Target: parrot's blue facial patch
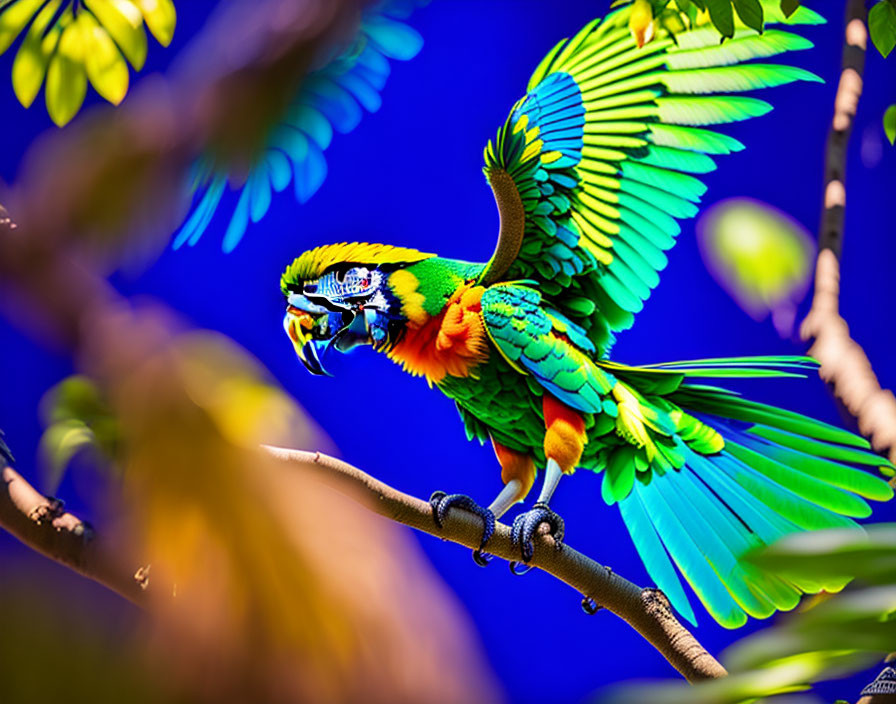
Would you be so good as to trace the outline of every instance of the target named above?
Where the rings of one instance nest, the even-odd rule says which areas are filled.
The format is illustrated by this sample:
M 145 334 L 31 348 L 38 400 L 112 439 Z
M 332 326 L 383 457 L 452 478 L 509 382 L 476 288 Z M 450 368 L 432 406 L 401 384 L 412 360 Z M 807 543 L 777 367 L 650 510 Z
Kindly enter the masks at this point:
M 333 346 L 340 352 L 347 352 L 358 346 L 368 344 L 380 349 L 394 345 L 403 330 L 403 318 L 400 312 L 400 305 L 386 284 L 388 273 L 378 268 L 359 265 L 344 265 L 325 273 L 317 279 L 302 282 L 292 287 L 287 297 L 287 310 L 283 325 L 300 359 L 309 371 L 315 374 L 325 374 L 321 360 L 324 353 Z

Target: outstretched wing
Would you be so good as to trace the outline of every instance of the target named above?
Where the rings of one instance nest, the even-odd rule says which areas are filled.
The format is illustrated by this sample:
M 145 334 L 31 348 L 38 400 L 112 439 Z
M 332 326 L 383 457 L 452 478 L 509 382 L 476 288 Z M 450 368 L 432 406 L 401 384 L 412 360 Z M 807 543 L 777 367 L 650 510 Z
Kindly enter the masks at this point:
M 808 40 L 787 31 L 768 29 L 762 34 L 740 26 L 732 39 L 724 41 L 712 26 L 680 16 L 688 29 L 672 36 L 662 28 L 651 42 L 639 49 L 628 27 L 631 5 L 587 26 L 572 39 L 560 42 L 541 63 L 530 80 L 527 95 L 515 105 L 503 127 L 485 150 L 486 171 L 502 215 L 500 242 L 482 277 L 483 283 L 532 278 L 555 306 L 581 324 L 602 353 L 610 349 L 614 332 L 628 328 L 657 283 L 680 228 L 677 219 L 693 217 L 706 186 L 695 176 L 715 169 L 714 156 L 743 149 L 738 141 L 703 126 L 743 120 L 769 112 L 770 104 L 748 96 L 722 95 L 818 78 L 807 71 L 783 65 L 743 62 L 813 46 Z M 788 19 L 780 11 L 777 0 L 762 0 L 767 24 L 819 24 L 824 19 L 803 6 Z
M 240 242 L 250 222 L 258 222 L 267 213 L 274 193 L 283 192 L 292 182 L 297 200 L 303 204 L 320 188 L 327 174 L 327 166 L 323 153 L 330 145 L 334 132 L 347 133 L 357 128 L 365 110 L 375 113 L 381 106 L 381 92 L 390 73 L 390 60 L 406 61 L 415 57 L 422 47 L 422 39 L 418 32 L 404 22 L 416 7 L 426 4 L 430 0 L 383 0 L 373 4 L 364 11 L 358 32 L 352 43 L 327 64 L 306 79 L 283 120 L 271 133 L 266 149 L 240 189 L 222 245 L 224 252 L 230 252 Z M 194 205 L 190 215 L 174 239 L 174 248 L 197 243 L 231 189 L 228 175 L 214 170 L 210 161 L 199 160 L 193 181 Z

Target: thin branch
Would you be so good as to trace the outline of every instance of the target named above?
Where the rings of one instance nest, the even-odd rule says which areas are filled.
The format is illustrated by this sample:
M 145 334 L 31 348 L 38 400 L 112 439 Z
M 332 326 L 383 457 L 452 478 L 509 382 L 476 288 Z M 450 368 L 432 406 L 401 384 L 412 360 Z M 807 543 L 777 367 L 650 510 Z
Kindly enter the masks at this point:
M 108 541 L 100 537 L 89 524 L 63 509 L 60 501 L 43 496 L 12 468 L 6 467 L 0 473 L 0 526 L 27 546 L 49 558 L 103 585 L 139 606 L 147 604 L 146 580 L 141 578 L 141 570 L 131 573 L 121 567 L 122 562 L 115 558 L 116 551 Z
M 531 564 L 573 587 L 578 592 L 625 620 L 649 642 L 691 683 L 727 675 L 722 666 L 675 617 L 665 595 L 659 590 L 641 588 L 567 545 L 559 551 L 550 535 L 541 532 L 537 539 L 535 555 Z M 482 525 L 479 518 L 461 510 L 451 509 L 441 529 L 434 523 L 430 503 L 399 491 L 344 462 L 320 453 L 269 447 L 268 451 L 291 469 L 308 473 L 384 517 L 438 537 L 475 549 L 479 547 Z M 519 549 L 512 544 L 509 527 L 499 522 L 487 548 L 489 553 L 509 561 L 519 559 Z
M 882 389 L 864 349 L 850 336 L 848 325 L 839 312 L 840 278 L 840 262 L 844 233 L 844 216 L 846 199 L 845 176 L 848 148 L 854 119 L 863 87 L 863 73 L 868 34 L 865 23 L 866 13 L 864 0 L 848 0 L 846 14 L 842 69 L 826 151 L 824 208 L 819 236 L 819 253 L 816 270 L 815 291 L 811 310 L 801 327 L 801 338 L 812 343 L 809 353 L 820 362 L 820 375 L 831 387 L 835 396 L 856 419 L 861 433 L 870 439 L 875 450 L 889 453 L 890 461 L 896 461 L 896 398 L 891 391 Z

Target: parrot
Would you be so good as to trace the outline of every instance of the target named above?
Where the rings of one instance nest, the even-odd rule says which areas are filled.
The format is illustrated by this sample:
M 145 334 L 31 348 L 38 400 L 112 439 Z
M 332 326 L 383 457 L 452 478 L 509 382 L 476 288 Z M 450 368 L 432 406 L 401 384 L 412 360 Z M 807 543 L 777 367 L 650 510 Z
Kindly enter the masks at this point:
M 417 7 L 427 5 L 430 0 L 382 0 L 368 4 L 362 11 L 357 32 L 344 45 L 331 48 L 326 55 L 317 59 L 318 66 L 304 80 L 281 121 L 274 126 L 258 159 L 241 185 L 224 170 L 215 168 L 214 155 L 208 154 L 196 161 L 189 187 L 193 195 L 193 207 L 173 239 L 173 249 L 196 245 L 208 228 L 226 196 L 228 189 L 239 185 L 239 193 L 222 240 L 222 251 L 231 253 L 243 238 L 250 223 L 258 223 L 271 207 L 273 194 L 283 192 L 292 182 L 295 198 L 305 204 L 319 189 L 328 175 L 324 152 L 331 143 L 335 132 L 344 134 L 353 131 L 359 124 L 365 111 L 375 113 L 382 105 L 381 93 L 391 72 L 389 60 L 410 61 L 421 51 L 423 40 L 419 33 L 405 22 Z
M 562 478 L 583 469 L 599 475 L 602 502 L 617 508 L 650 578 L 686 620 L 697 623 L 682 577 L 712 617 L 727 629 L 795 607 L 804 594 L 842 589 L 843 580 L 815 581 L 768 572 L 742 557 L 793 532 L 830 528 L 862 529 L 856 521 L 872 514 L 870 502 L 891 500 L 893 467 L 856 434 L 810 417 L 747 398 L 725 387 L 724 379 L 801 377 L 818 368 L 811 358 L 797 355 L 718 358 L 633 366 L 611 356 L 616 335 L 629 328 L 658 282 L 683 220 L 694 216 L 706 188 L 699 177 L 715 169 L 715 158 L 743 149 L 741 142 L 709 127 L 765 115 L 772 106 L 743 92 L 821 78 L 794 66 L 754 61 L 813 46 L 790 27 L 824 23 L 824 18 L 804 6 L 785 17 L 777 0 L 762 0 L 766 26 L 762 34 L 739 23 L 733 37 L 724 39 L 702 14 L 681 13 L 680 32 L 656 26 L 651 37 L 631 30 L 632 5 L 621 6 L 555 45 L 531 75 L 527 89 L 484 150 L 484 172 L 500 213 L 498 242 L 488 263 L 467 262 L 385 243 L 345 242 L 311 248 L 290 262 L 279 279 L 285 305 L 284 328 L 301 363 L 314 375 L 325 374 L 324 354 L 370 347 L 454 400 L 468 438 L 493 446 L 503 486 L 487 507 L 462 493 L 435 492 L 430 500 L 439 526 L 451 508 L 473 512 L 482 519 L 481 562 L 498 518 L 527 498 L 540 475 L 538 500 L 514 518 L 510 534 L 523 564 L 534 559 L 536 533 L 545 522 L 561 550 L 566 526 L 549 504 Z

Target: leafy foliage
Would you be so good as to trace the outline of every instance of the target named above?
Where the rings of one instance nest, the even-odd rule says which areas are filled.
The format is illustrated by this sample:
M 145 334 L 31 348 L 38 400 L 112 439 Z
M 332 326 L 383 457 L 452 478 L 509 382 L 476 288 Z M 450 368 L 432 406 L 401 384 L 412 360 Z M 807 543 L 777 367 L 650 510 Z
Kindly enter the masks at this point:
M 896 2 L 892 0 L 879 0 L 870 10 L 868 16 L 868 22 L 871 39 L 875 46 L 886 59 L 896 44 Z
M 114 415 L 95 384 L 86 377 L 78 375 L 65 379 L 47 392 L 41 402 L 41 417 L 46 427 L 40 442 L 41 455 L 48 466 L 51 486 L 55 488 L 61 479 L 66 468 L 75 456 L 84 450 L 94 451 L 107 458 L 114 455 L 119 444 L 119 427 Z
M 689 17 L 692 26 L 707 21 L 713 25 L 724 38 L 732 38 L 739 24 L 762 33 L 767 18 L 760 0 L 674 0 L 675 7 Z M 674 23 L 668 25 L 667 20 L 673 4 L 670 0 L 633 0 L 638 3 L 649 4 L 652 9 L 654 18 L 675 33 Z M 800 0 L 780 0 L 780 12 L 788 19 L 800 6 Z M 632 0 L 617 0 L 612 6 L 625 5 Z
M 730 677 L 692 687 L 679 687 L 677 683 L 638 689 L 637 697 L 631 688 L 624 690 L 627 701 L 648 701 L 666 704 L 703 702 L 715 704 L 736 704 L 761 697 L 807 689 L 811 683 L 842 676 L 867 668 L 890 652 L 896 639 L 896 524 L 880 524 L 868 528 L 867 532 L 835 529 L 790 535 L 748 559 L 755 564 L 791 579 L 825 580 L 833 577 L 855 580 L 851 588 L 835 596 L 824 595 L 808 600 L 799 612 L 775 626 L 738 641 L 723 654 L 723 660 L 730 673 Z
M 735 198 L 716 203 L 702 215 L 697 224 L 698 240 L 702 257 L 713 277 L 731 295 L 741 308 L 757 321 L 765 319 L 771 313 L 776 329 L 785 338 L 792 334 L 797 306 L 807 292 L 815 254 L 814 242 L 805 227 L 786 214 L 767 204 L 749 198 Z
M 32 105 L 45 81 L 46 106 L 51 119 L 61 127 L 75 116 L 83 103 L 89 82 L 102 97 L 116 105 L 124 99 L 129 87 L 129 63 L 136 70 L 142 70 L 147 55 L 147 39 L 144 23 L 159 43 L 167 47 L 172 40 L 176 22 L 176 11 L 172 0 L 0 0 L 0 53 L 6 52 L 24 31 L 24 37 L 13 61 L 12 82 L 17 98 L 26 108 Z
M 883 124 L 886 135 L 891 144 L 896 143 L 896 104 L 889 107 L 886 111 L 883 118 Z

